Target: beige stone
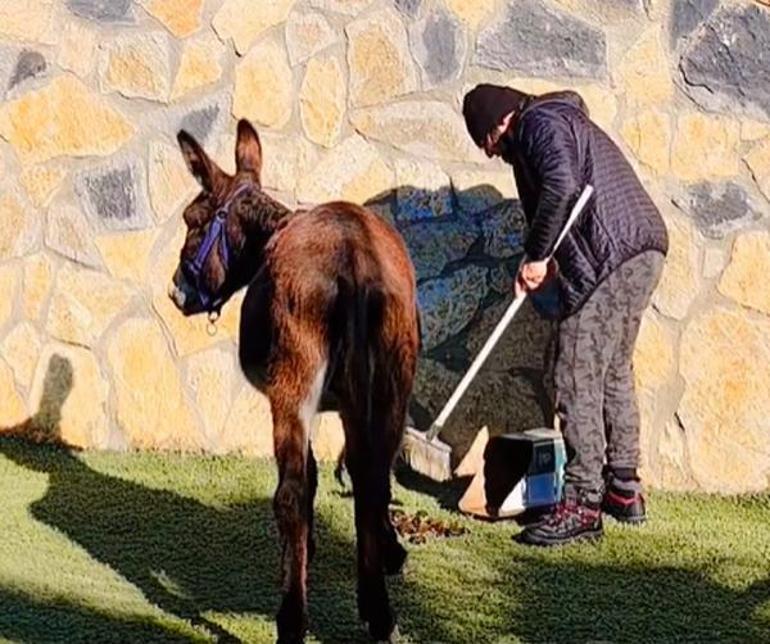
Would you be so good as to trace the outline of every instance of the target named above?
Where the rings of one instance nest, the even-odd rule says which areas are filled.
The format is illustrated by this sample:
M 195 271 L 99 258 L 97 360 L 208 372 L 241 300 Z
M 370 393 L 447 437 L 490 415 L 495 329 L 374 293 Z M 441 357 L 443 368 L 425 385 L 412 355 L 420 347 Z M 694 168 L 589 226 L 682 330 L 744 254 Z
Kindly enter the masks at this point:
M 53 23 L 54 0 L 4 0 L 0 5 L 0 38 L 29 42 L 39 41 L 44 39 Z
M 10 321 L 14 314 L 14 305 L 20 277 L 19 266 L 15 263 L 5 263 L 0 266 L 0 292 L 3 296 L 0 300 L 0 328 L 4 327 Z
M 680 354 L 681 373 L 687 385 L 677 413 L 683 425 L 694 479 L 703 490 L 727 493 L 765 490 L 770 473 L 770 372 L 768 368 L 770 361 L 770 320 L 752 318 L 739 311 L 718 308 L 705 313 L 688 326 L 683 335 Z
M 210 445 L 215 445 L 222 433 L 225 421 L 231 406 L 232 396 L 235 379 L 235 363 L 232 354 L 221 349 L 212 349 L 190 356 L 187 365 L 187 384 L 202 418 L 204 426 L 204 433 Z
M 699 113 L 684 113 L 679 116 L 676 132 L 673 141 L 671 167 L 675 176 L 686 181 L 694 181 L 732 177 L 739 172 L 737 150 L 740 138 L 740 126 L 738 122 Z
M 45 254 L 39 254 L 25 259 L 23 269 L 22 310 L 26 320 L 36 321 L 41 318 L 53 281 L 54 269 L 52 262 Z
M 121 35 L 109 41 L 100 64 L 100 72 L 103 91 L 115 91 L 129 98 L 141 98 L 164 102 L 168 100 L 170 85 L 170 58 L 168 36 L 164 33 L 141 33 L 133 35 Z
M 372 0 L 310 0 L 311 6 L 327 11 L 335 12 L 350 15 L 356 15 L 360 13 L 370 5 L 372 4 Z
M 758 144 L 746 155 L 745 160 L 760 190 L 767 199 L 770 200 L 770 137 Z
M 712 279 L 719 276 L 722 272 L 725 266 L 727 259 L 727 253 L 723 248 L 719 247 L 708 246 L 704 249 L 703 268 L 703 274 L 705 278 Z
M 601 85 L 587 85 L 583 86 L 576 86 L 575 89 L 584 100 L 589 110 L 589 114 L 592 120 L 603 129 L 607 131 L 611 130 L 618 111 L 617 99 L 612 89 Z
M 27 419 L 27 409 L 24 401 L 15 386 L 13 373 L 11 369 L 4 360 L 0 359 L 0 435 L 4 431 L 13 427 L 23 422 Z
M 202 448 L 204 444 L 203 438 L 190 411 L 190 404 L 184 396 L 179 372 L 161 331 L 155 322 L 147 319 L 133 319 L 125 322 L 117 329 L 109 340 L 107 348 L 107 358 L 113 375 L 117 422 L 131 446 L 138 448 L 152 448 L 194 450 Z
M 30 166 L 21 171 L 20 180 L 33 204 L 37 208 L 45 208 L 50 202 L 52 197 L 67 175 L 67 169 L 58 164 L 53 165 L 42 165 Z
M 308 59 L 337 41 L 337 35 L 325 17 L 321 13 L 295 11 L 290 15 L 286 25 L 286 40 L 290 64 L 294 66 Z
M 171 99 L 176 100 L 198 89 L 209 86 L 216 82 L 221 78 L 223 71 L 221 60 L 224 51 L 222 45 L 212 33 L 205 36 L 186 42 L 182 52 L 178 70 L 171 94 Z
M 228 416 L 223 432 L 216 442 L 218 452 L 241 452 L 252 456 L 265 457 L 273 455 L 273 447 L 272 416 L 269 402 L 265 396 L 249 385 L 245 385 L 237 397 Z
M 299 175 L 299 150 L 305 145 L 304 140 L 297 142 L 295 138 L 276 135 L 269 133 L 260 134 L 263 157 L 263 164 L 261 176 L 262 185 L 266 188 L 283 192 L 294 193 Z
M 466 162 L 485 162 L 486 160 L 481 151 L 476 148 L 466 130 L 462 115 L 445 103 L 434 101 L 403 101 L 384 106 L 364 109 L 353 112 L 351 120 L 355 128 L 362 134 L 370 138 L 382 141 L 408 153 L 432 159 Z
M 490 186 L 498 191 L 503 199 L 517 198 L 518 194 L 512 173 L 508 171 L 482 170 L 469 170 L 463 169 L 449 171 L 453 187 L 457 190 L 464 191 L 480 186 Z
M 100 267 L 101 259 L 94 243 L 88 220 L 84 214 L 77 208 L 65 203 L 52 206 L 50 216 L 46 218 L 45 242 L 47 246 L 60 254 L 81 264 L 92 267 Z
M 134 135 L 135 128 L 123 115 L 109 105 L 105 99 L 87 89 L 81 81 L 69 75 L 64 75 L 54 79 L 45 88 L 27 94 L 0 107 L 0 136 L 8 140 L 24 163 L 36 163 L 62 156 L 103 156 L 113 154 Z
M 498 171 L 470 170 L 462 169 L 450 171 L 451 182 L 453 190 L 460 208 L 470 213 L 480 212 L 498 204 L 504 200 L 518 197 L 518 193 L 511 171 Z
M 154 229 L 139 231 L 123 231 L 119 233 L 100 235 L 95 238 L 95 244 L 108 271 L 114 278 L 129 280 L 141 285 L 148 281 L 152 250 L 160 232 Z
M 677 421 L 673 419 L 665 424 L 656 444 L 647 456 L 650 463 L 649 468 L 642 476 L 645 486 L 669 490 L 690 491 L 698 487 L 691 474 L 685 433 Z
M 148 165 L 148 178 L 150 202 L 158 220 L 163 223 L 172 216 L 181 215 L 181 209 L 193 199 L 199 190 L 199 186 L 189 171 L 178 148 L 170 146 L 164 143 L 154 141 L 149 144 Z
M 102 449 L 108 447 L 109 423 L 107 412 L 109 386 L 99 367 L 97 359 L 91 351 L 78 347 L 56 343 L 51 343 L 42 348 L 29 398 L 35 428 L 70 445 L 83 448 Z
M 622 126 L 621 135 L 638 160 L 644 164 L 657 174 L 664 175 L 668 172 L 670 161 L 670 150 L 671 130 L 669 117 L 664 113 L 654 110 L 650 110 L 630 118 Z
M 35 326 L 29 322 L 21 322 L 12 329 L 0 345 L 0 351 L 13 371 L 16 382 L 19 386 L 25 389 L 30 387 L 33 374 L 39 358 L 42 345 L 41 337 Z
M 429 210 L 436 216 L 444 216 L 452 213 L 452 206 L 450 181 L 447 175 L 437 163 L 400 158 L 395 161 L 394 166 L 396 189 L 396 196 L 400 209 L 403 203 L 409 203 L 410 209 Z
M 675 363 L 673 339 L 671 334 L 653 312 L 648 310 L 643 317 L 634 353 L 634 369 L 637 387 L 641 390 L 647 390 L 655 393 L 669 381 L 675 371 Z
M 94 346 L 112 320 L 122 312 L 131 300 L 133 292 L 125 286 L 101 273 L 91 270 L 81 269 L 65 264 L 57 275 L 54 290 L 51 298 L 47 329 L 50 335 L 62 341 L 89 346 Z
M 251 0 L 226 0 L 217 12 L 212 22 L 215 31 L 222 40 L 232 38 L 236 51 L 240 54 L 244 54 L 254 42 L 258 36 L 271 27 L 286 21 L 295 0 L 262 0 L 258 3 Z
M 201 14 L 205 0 L 143 0 L 142 4 L 149 13 L 158 20 L 175 36 L 179 38 L 185 38 L 200 29 L 201 23 Z
M 698 293 L 700 261 L 696 233 L 688 220 L 678 216 L 668 215 L 666 221 L 669 237 L 669 248 L 661 280 L 653 295 L 653 302 L 660 312 L 667 316 L 682 320 L 687 314 L 690 305 Z
M 0 261 L 13 257 L 20 257 L 30 252 L 39 242 L 42 223 L 40 213 L 27 202 L 18 190 L 11 188 L 0 193 Z
M 663 107 L 673 97 L 673 81 L 665 49 L 661 41 L 661 27 L 657 25 L 643 33 L 639 39 L 628 51 L 623 58 L 618 69 L 618 77 L 624 91 L 628 104 L 635 108 Z
M 347 94 L 342 70 L 336 57 L 329 56 L 309 60 L 299 95 L 300 113 L 305 133 L 311 141 L 328 148 L 334 146 L 339 139 L 345 112 Z
M 473 29 L 476 29 L 489 18 L 494 14 L 497 0 L 446 0 L 445 4 L 458 18 Z
M 719 292 L 743 305 L 770 315 L 770 281 L 767 277 L 770 273 L 770 234 L 766 231 L 757 231 L 743 234 L 736 239 L 733 247 L 731 260 L 719 283 Z
M 339 414 L 335 412 L 325 412 L 317 414 L 314 424 L 314 430 L 311 434 L 311 440 L 313 452 L 316 459 L 323 461 L 336 461 L 344 448 L 345 444 L 344 428 Z
M 88 77 L 96 65 L 96 55 L 98 44 L 98 32 L 80 20 L 70 20 L 62 27 L 56 61 L 61 68 L 72 72 L 82 78 Z
M 397 11 L 391 7 L 374 13 L 350 23 L 346 28 L 348 43 L 347 57 L 350 76 L 350 101 L 353 106 L 362 107 L 385 102 L 418 89 L 417 73 L 414 62 L 410 54 L 406 31 Z
M 763 122 L 750 119 L 743 119 L 741 122 L 741 138 L 745 141 L 756 141 L 764 138 L 770 136 L 770 123 Z
M 233 101 L 233 113 L 236 118 L 245 118 L 270 128 L 279 129 L 288 123 L 292 112 L 292 72 L 289 66 L 285 49 L 276 42 L 268 41 L 257 44 L 238 65 L 235 72 L 235 85 Z
M 348 138 L 324 156 L 318 165 L 310 172 L 300 178 L 297 194 L 298 200 L 303 203 L 316 204 L 337 199 L 342 199 L 360 203 L 392 188 L 394 180 L 393 172 L 372 146 L 359 136 L 355 135 Z

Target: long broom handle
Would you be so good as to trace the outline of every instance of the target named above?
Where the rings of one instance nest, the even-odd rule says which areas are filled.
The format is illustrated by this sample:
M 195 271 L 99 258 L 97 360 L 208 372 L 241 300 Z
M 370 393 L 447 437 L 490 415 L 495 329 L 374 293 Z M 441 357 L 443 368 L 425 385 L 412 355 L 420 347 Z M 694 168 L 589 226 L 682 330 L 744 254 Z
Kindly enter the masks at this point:
M 426 435 L 427 440 L 433 440 L 438 434 L 482 366 L 520 308 L 526 298 L 526 293 L 523 294 L 513 300 L 458 385 L 440 413 L 429 429 Z M 592 195 L 594 188 L 590 185 L 586 185 L 574 206 L 567 221 L 546 261 L 551 259 Z

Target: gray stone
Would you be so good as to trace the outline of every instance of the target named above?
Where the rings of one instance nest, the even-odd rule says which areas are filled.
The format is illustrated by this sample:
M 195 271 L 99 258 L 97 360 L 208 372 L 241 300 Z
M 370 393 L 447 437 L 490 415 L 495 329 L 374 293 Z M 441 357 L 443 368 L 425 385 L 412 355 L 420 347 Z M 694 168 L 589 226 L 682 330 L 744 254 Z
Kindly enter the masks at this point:
M 680 39 L 690 34 L 701 24 L 707 19 L 718 5 L 718 0 L 674 0 L 670 18 L 669 31 L 670 29 L 670 43 L 672 48 L 675 47 Z
M 112 165 L 80 174 L 76 179 L 75 188 L 85 210 L 97 225 L 108 230 L 128 230 L 146 228 L 151 222 L 148 212 L 146 191 L 144 183 L 144 172 L 139 162 L 127 162 Z
M 713 184 L 706 182 L 702 182 L 691 187 L 685 198 L 675 199 L 674 203 L 692 218 L 701 232 L 707 237 L 714 239 L 720 239 L 732 232 L 750 225 L 762 217 L 760 209 L 754 207 L 746 190 L 738 184 L 731 182 L 720 184 Z
M 204 144 L 213 130 L 221 111 L 220 105 L 213 104 L 202 108 L 191 111 L 184 116 L 179 123 L 179 128 L 185 130 L 195 138 L 199 143 Z
M 413 18 L 418 14 L 423 0 L 394 0 L 395 7 L 404 14 Z
M 401 234 L 405 240 L 417 272 L 418 280 L 423 280 L 440 275 L 448 264 L 455 262 L 465 257 L 473 244 L 480 236 L 480 230 L 474 222 L 458 218 L 447 218 L 437 220 L 422 222 L 400 227 Z
M 459 22 L 443 9 L 437 9 L 413 25 L 410 31 L 413 52 L 421 70 L 424 89 L 429 89 L 459 78 L 466 53 L 466 40 Z
M 487 268 L 470 265 L 458 269 L 450 275 L 421 283 L 418 288 L 418 299 L 421 313 L 424 347 L 426 351 L 436 347 L 462 331 L 474 317 L 487 293 Z
M 695 101 L 707 108 L 734 112 L 739 106 L 750 113 L 770 115 L 770 12 L 755 5 L 750 6 L 726 8 L 711 17 L 698 38 L 692 40 L 683 54 L 680 64 L 687 91 Z
M 484 250 L 487 255 L 496 258 L 509 258 L 519 254 L 523 251 L 523 245 L 526 235 L 527 226 L 523 211 L 519 202 L 514 200 L 505 200 L 488 210 L 477 215 L 484 238 Z
M 71 12 L 78 16 L 89 19 L 107 23 L 126 22 L 133 22 L 132 0 L 67 0 L 67 6 Z
M 47 65 L 46 60 L 43 55 L 36 51 L 28 50 L 23 50 L 19 55 L 12 75 L 8 84 L 8 90 L 10 90 L 20 83 L 30 78 L 41 76 L 47 69 Z
M 481 66 L 497 70 L 512 70 L 529 75 L 562 77 L 601 78 L 607 75 L 607 52 L 606 37 L 603 31 L 565 13 L 556 11 L 537 0 L 510 0 L 504 18 L 487 27 L 478 37 L 475 62 Z

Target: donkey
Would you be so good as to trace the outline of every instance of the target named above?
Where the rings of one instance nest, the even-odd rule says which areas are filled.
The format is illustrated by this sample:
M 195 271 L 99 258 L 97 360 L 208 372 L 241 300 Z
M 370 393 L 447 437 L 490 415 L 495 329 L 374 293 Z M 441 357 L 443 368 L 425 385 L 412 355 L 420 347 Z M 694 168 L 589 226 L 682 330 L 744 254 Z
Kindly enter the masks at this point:
M 203 189 L 184 211 L 187 234 L 168 294 L 185 316 L 207 313 L 214 319 L 234 292 L 248 285 L 240 313 L 239 360 L 247 380 L 269 398 L 273 421 L 274 452 L 280 479 L 272 502 L 282 542 L 282 602 L 277 615 L 278 642 L 302 642 L 307 629 L 307 567 L 314 554 L 313 506 L 317 483 L 316 464 L 310 444 L 310 423 L 318 410 L 339 410 L 345 431 L 345 463 L 353 486 L 357 541 L 358 611 L 374 640 L 387 640 L 395 629 L 395 618 L 389 603 L 384 575 L 399 573 L 406 557 L 389 517 L 391 467 L 401 443 L 420 345 L 414 269 L 402 238 L 389 224 L 359 205 L 338 201 L 294 213 L 261 190 L 262 151 L 258 133 L 245 119 L 237 125 L 236 172 L 231 176 L 218 167 L 188 132 L 180 131 L 177 138 L 188 167 Z

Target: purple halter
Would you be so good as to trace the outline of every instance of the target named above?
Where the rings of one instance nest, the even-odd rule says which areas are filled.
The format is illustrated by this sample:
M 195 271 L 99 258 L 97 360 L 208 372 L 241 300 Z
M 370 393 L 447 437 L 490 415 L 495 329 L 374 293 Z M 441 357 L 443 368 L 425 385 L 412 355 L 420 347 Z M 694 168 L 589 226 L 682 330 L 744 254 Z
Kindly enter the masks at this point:
M 222 206 L 217 209 L 214 216 L 209 225 L 203 240 L 193 260 L 185 260 L 184 264 L 185 272 L 189 275 L 204 308 L 208 311 L 218 311 L 222 303 L 222 298 L 219 298 L 207 288 L 201 279 L 203 269 L 216 243 L 218 242 L 225 272 L 229 273 L 232 254 L 227 237 L 225 224 L 227 215 L 234 200 L 251 189 L 249 185 L 241 185 Z

